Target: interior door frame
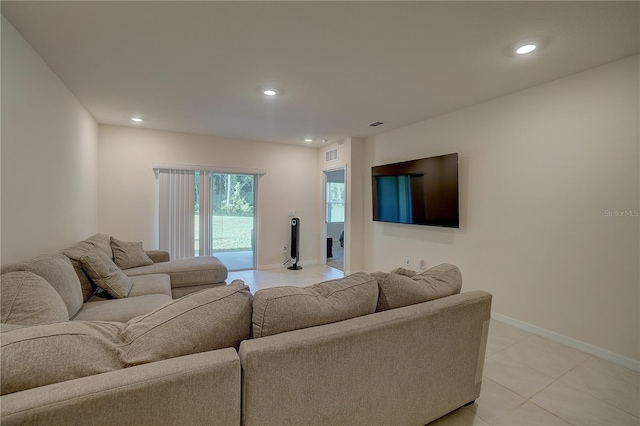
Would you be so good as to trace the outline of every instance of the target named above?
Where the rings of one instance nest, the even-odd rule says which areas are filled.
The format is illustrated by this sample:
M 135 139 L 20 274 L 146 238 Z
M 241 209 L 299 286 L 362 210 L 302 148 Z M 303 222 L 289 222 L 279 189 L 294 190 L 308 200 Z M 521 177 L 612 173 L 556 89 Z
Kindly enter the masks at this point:
M 326 248 L 327 230 L 327 182 L 328 184 L 327 174 L 335 171 L 342 170 L 344 179 L 345 191 L 345 215 L 343 227 L 345 231 L 345 239 L 346 237 L 347 222 L 349 219 L 347 212 L 347 206 L 348 198 L 347 193 L 348 189 L 347 180 L 347 164 L 341 164 L 334 167 L 322 170 L 322 180 L 323 184 L 322 195 L 322 228 L 320 246 L 320 264 L 327 265 L 327 252 Z M 347 250 L 344 250 L 344 263 L 345 265 L 348 254 Z

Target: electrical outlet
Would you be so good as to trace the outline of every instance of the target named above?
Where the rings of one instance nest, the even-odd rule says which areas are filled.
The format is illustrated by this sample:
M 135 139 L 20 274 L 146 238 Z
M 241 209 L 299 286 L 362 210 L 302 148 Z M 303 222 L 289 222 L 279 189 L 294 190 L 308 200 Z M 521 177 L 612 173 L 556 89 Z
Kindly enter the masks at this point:
M 419 262 L 419 271 L 423 271 L 425 267 L 425 263 L 423 259 L 422 258 Z
M 406 258 L 405 262 L 405 266 L 408 267 L 410 267 L 410 258 Z
M 287 245 L 285 242 L 283 245 L 283 252 L 286 252 L 287 250 Z

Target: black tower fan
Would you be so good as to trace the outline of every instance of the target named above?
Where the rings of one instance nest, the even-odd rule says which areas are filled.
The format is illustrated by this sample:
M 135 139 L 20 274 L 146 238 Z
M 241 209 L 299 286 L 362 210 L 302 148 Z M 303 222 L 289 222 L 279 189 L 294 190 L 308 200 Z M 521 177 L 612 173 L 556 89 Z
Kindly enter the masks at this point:
M 290 247 L 291 249 L 290 254 L 291 258 L 292 266 L 288 267 L 289 270 L 299 270 L 303 268 L 297 264 L 299 258 L 300 232 L 300 219 L 296 217 L 291 219 L 291 238 Z

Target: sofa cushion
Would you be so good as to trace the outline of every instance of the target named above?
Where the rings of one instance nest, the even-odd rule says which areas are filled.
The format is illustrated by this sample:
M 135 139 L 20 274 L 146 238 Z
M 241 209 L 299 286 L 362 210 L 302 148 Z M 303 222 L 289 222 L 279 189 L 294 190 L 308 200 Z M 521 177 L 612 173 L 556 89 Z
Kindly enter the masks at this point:
M 124 367 L 120 361 L 117 335 L 125 327 L 123 323 L 87 323 L 67 322 L 34 326 L 3 332 L 1 342 L 0 372 L 2 379 L 0 383 L 2 395 L 49 384 L 115 370 Z
M 1 322 L 20 325 L 32 325 L 68 321 L 69 317 L 66 306 L 60 295 L 42 277 L 26 271 L 17 271 L 0 275 L 1 301 Z
M 145 252 L 150 259 L 155 263 L 166 262 L 170 260 L 170 256 L 168 252 L 164 250 L 146 250 Z
M 462 282 L 461 272 L 456 266 L 448 264 L 442 264 L 410 277 L 400 274 L 376 272 L 370 274 L 377 279 L 380 292 L 376 311 L 382 311 L 410 305 L 428 301 L 451 295 L 460 293 Z
M 174 357 L 229 347 L 238 348 L 240 341 L 249 338 L 251 321 L 251 294 L 242 281 L 235 281 L 229 285 L 195 293 L 161 307 L 146 315 L 135 318 L 126 323 L 69 321 L 62 323 L 40 325 L 10 330 L 2 333 L 0 362 L 1 394 L 5 394 L 45 385 Z
M 413 277 L 418 273 L 414 270 L 400 267 L 395 269 L 390 272 L 392 274 L 403 275 L 409 277 Z
M 235 280 L 231 284 L 190 294 L 161 307 L 148 314 L 130 320 L 122 335 L 123 359 L 127 365 L 134 365 L 166 359 L 193 353 L 228 347 L 238 348 L 241 341 L 250 337 L 251 323 L 252 297 L 247 286 L 241 280 Z
M 129 277 L 131 279 L 133 286 L 128 297 L 132 297 L 153 294 L 161 294 L 169 296 L 172 296 L 170 276 L 166 274 L 150 274 L 148 275 L 144 275 Z
M 125 242 L 111 237 L 110 243 L 113 253 L 115 264 L 122 269 L 127 269 L 142 266 L 152 265 L 154 263 L 144 251 L 142 242 Z
M 192 293 L 200 291 L 206 289 L 215 288 L 219 286 L 224 286 L 228 284 L 224 282 L 209 284 L 202 284 L 194 286 L 188 287 L 183 287 L 173 288 L 172 286 L 171 293 L 173 298 L 176 299 L 180 298 Z
M 103 251 L 97 248 L 93 248 L 80 258 L 84 270 L 95 285 L 104 290 L 110 295 L 115 298 L 123 298 L 127 297 L 133 285 L 131 279 L 124 274 Z
M 372 313 L 375 311 L 378 297 L 378 287 L 375 279 L 364 272 L 359 272 L 340 279 L 328 281 L 306 287 L 276 287 L 264 289 L 257 291 L 254 297 L 252 325 L 253 337 L 257 338 L 293 330 L 331 323 Z
M 177 259 L 166 262 L 155 263 L 151 265 L 133 268 L 122 271 L 129 276 L 163 273 L 170 275 L 172 288 L 184 287 L 188 287 L 196 285 L 211 284 L 222 282 L 226 280 L 228 272 L 226 266 L 217 258 L 213 256 L 201 256 L 188 258 Z
M 148 313 L 168 303 L 172 302 L 172 297 L 165 294 L 147 294 L 134 297 L 130 297 L 119 299 L 96 297 L 92 298 L 89 302 L 84 303 L 81 309 L 72 319 L 74 321 L 106 321 L 125 322 L 137 317 Z
M 27 327 L 28 326 L 22 325 L 13 324 L 5 323 L 0 323 L 0 333 L 4 333 L 5 332 L 14 330 Z M 0 341 L 1 343 L 1 338 Z
M 68 257 L 61 254 L 50 254 L 41 256 L 17 263 L 3 266 L 1 270 L 1 274 L 17 271 L 29 271 L 45 279 L 57 292 L 61 297 L 67 308 L 69 318 L 76 314 L 83 304 L 83 294 L 79 280 Z

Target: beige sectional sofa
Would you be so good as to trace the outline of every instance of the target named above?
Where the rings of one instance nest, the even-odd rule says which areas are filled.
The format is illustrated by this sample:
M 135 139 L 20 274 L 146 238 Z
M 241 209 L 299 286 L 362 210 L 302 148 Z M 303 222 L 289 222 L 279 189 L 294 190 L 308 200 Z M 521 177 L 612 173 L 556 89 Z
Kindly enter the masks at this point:
M 142 243 L 130 242 L 124 242 L 106 234 L 98 233 L 60 252 L 69 258 L 72 263 L 80 281 L 85 303 L 97 288 L 83 267 L 81 259 L 91 250 L 99 250 L 113 260 L 128 277 L 136 277 L 155 274 L 165 274 L 170 276 L 172 297 L 177 298 L 192 292 L 224 284 L 228 273 L 227 268 L 215 256 L 205 256 L 171 260 L 168 252 L 159 250 L 142 250 Z
M 143 251 L 141 243 L 120 241 L 105 234 L 96 234 L 56 254 L 44 255 L 13 264 L 3 265 L 1 271 L 6 282 L 11 278 L 10 272 L 27 271 L 44 278 L 60 295 L 68 311 L 68 319 L 76 320 L 125 321 L 148 312 L 177 298 L 193 292 L 226 284 L 227 268 L 216 257 L 210 256 L 170 260 L 168 252 L 159 250 Z M 120 268 L 117 264 L 134 267 Z M 97 268 L 95 262 L 101 262 Z
M 358 425 L 365 424 L 424 425 L 479 397 L 492 296 L 482 291 L 460 293 L 461 277 L 457 267 L 443 264 L 420 275 L 399 269 L 391 273 L 357 274 L 307 287 L 276 287 L 257 291 L 253 296 L 241 281 L 187 295 L 127 321 L 69 321 L 63 298 L 45 309 L 45 298 L 59 292 L 55 285 L 34 272 L 13 272 L 9 280 L 2 274 L 1 421 L 3 425 L 28 424 L 234 425 Z M 56 265 L 69 271 L 70 263 Z M 40 306 L 34 307 L 28 302 L 40 300 Z

